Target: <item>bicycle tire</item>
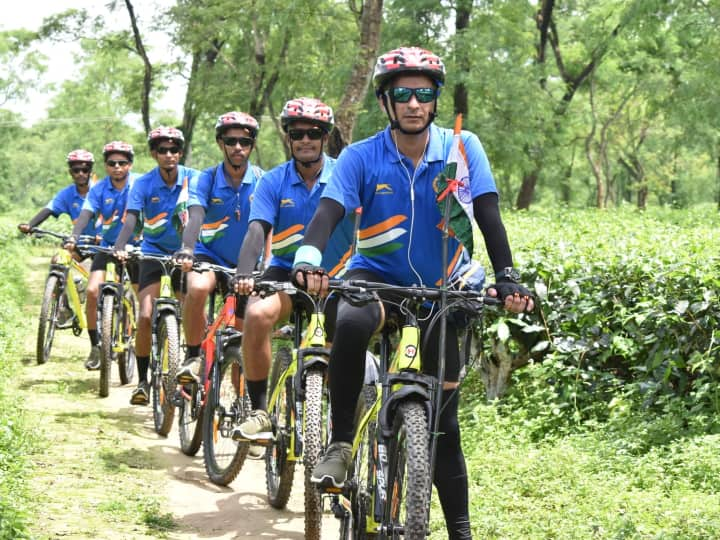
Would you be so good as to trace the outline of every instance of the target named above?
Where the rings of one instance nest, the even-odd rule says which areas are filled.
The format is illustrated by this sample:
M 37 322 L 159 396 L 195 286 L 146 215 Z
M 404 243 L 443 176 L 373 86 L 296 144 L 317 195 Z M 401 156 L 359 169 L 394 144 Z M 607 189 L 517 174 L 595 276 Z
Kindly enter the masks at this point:
M 202 441 L 202 420 L 203 408 L 200 402 L 199 389 L 197 384 L 185 385 L 183 396 L 178 411 L 178 429 L 181 451 L 186 455 L 191 456 L 195 456 L 201 447 Z
M 107 397 L 109 394 L 109 389 L 112 376 L 113 353 L 113 349 L 117 341 L 116 320 L 117 314 L 115 310 L 115 298 L 113 294 L 105 294 L 102 299 L 101 324 L 101 352 L 99 376 L 99 387 L 98 392 L 100 397 Z
M 425 408 L 420 402 L 407 401 L 400 404 L 395 413 L 391 438 L 388 450 L 389 463 L 388 470 L 387 498 L 384 511 L 385 528 L 389 531 L 403 531 L 403 538 L 407 540 L 425 540 L 428 528 L 430 490 L 431 486 L 429 459 L 429 433 Z M 394 532 L 389 538 L 398 538 Z
M 365 427 L 357 449 L 354 455 L 348 475 L 350 480 L 347 484 L 349 488 L 349 509 L 340 523 L 340 539 L 345 540 L 368 540 L 377 538 L 377 534 L 367 530 L 367 518 L 372 511 L 372 499 L 374 479 L 373 451 L 375 438 L 376 422 L 374 418 L 370 418 Z M 359 428 L 361 420 L 369 408 L 375 403 L 377 396 L 377 388 L 373 385 L 364 385 L 357 404 L 353 424 Z
M 137 308 L 134 294 L 130 288 L 126 288 L 124 296 L 133 313 L 128 313 L 128 308 L 124 301 L 120 306 L 120 327 L 123 334 L 123 342 L 125 345 L 125 349 L 117 354 L 117 359 L 120 382 L 123 386 L 129 383 L 133 380 L 135 369 L 136 359 L 134 346 L 135 330 L 136 332 L 135 323 L 137 319 Z
M 180 343 L 177 318 L 171 313 L 161 313 L 157 325 L 157 333 L 158 357 L 154 358 L 152 392 L 154 428 L 157 433 L 162 436 L 167 436 L 172 429 L 175 407 L 172 402 L 172 397 L 175 391 L 175 382 L 176 374 L 179 363 Z
M 249 443 L 234 441 L 231 437 L 232 428 L 244 421 L 249 416 L 251 409 L 250 399 L 245 386 L 245 379 L 242 373 L 242 365 L 239 347 L 227 347 L 222 359 L 216 360 L 212 368 L 211 383 L 202 420 L 202 435 L 204 464 L 209 479 L 216 485 L 226 486 L 236 478 L 243 466 L 249 449 Z
M 282 509 L 286 507 L 292 488 L 294 472 L 296 461 L 288 459 L 292 434 L 292 381 L 288 378 L 285 382 L 285 388 L 279 392 L 276 402 L 269 404 L 269 412 L 274 428 L 274 439 L 266 450 L 265 456 L 266 474 L 266 485 L 269 504 L 275 508 Z M 293 360 L 292 354 L 289 348 L 282 347 L 277 351 L 273 366 L 271 376 L 271 383 L 268 395 L 272 396 L 281 376 Z
M 49 275 L 46 281 L 38 324 L 38 329 L 36 353 L 36 358 L 37 364 L 43 364 L 47 362 L 49 358 L 55 333 L 59 308 L 60 300 L 62 296 L 62 288 L 61 283 L 58 277 L 54 275 Z
M 322 524 L 322 496 L 316 485 L 311 482 L 312 473 L 327 442 L 327 435 L 323 429 L 323 398 L 325 394 L 325 368 L 319 369 L 309 369 L 305 374 L 305 407 L 303 437 L 304 442 L 303 451 L 303 457 L 305 484 L 305 495 L 304 499 L 305 513 L 305 540 L 319 540 L 321 536 Z

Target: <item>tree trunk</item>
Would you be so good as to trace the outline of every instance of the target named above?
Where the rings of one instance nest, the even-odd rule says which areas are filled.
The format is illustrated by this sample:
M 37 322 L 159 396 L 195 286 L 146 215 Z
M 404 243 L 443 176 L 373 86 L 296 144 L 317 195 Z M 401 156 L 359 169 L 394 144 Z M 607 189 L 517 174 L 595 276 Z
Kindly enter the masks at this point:
M 351 142 L 355 123 L 357 118 L 358 110 L 365 98 L 380 44 L 383 0 L 363 0 L 359 13 L 353 6 L 351 1 L 351 8 L 359 15 L 359 28 L 360 44 L 350 77 L 345 87 L 342 100 L 335 110 L 335 128 L 331 134 L 328 146 L 328 153 L 335 158 L 344 147 Z
M 150 117 L 150 94 L 152 86 L 153 69 L 146 52 L 138 26 L 134 8 L 130 0 L 125 0 L 125 4 L 130 18 L 135 43 L 136 51 L 143 61 L 144 69 L 141 102 L 141 113 L 143 125 L 146 133 L 151 132 Z
M 464 34 L 469 25 L 470 17 L 472 9 L 472 0 L 458 0 L 456 7 L 456 13 L 455 28 L 456 32 L 455 39 L 455 50 L 456 64 L 460 73 L 469 73 L 470 65 L 466 46 L 465 48 L 462 43 Z M 454 115 L 462 114 L 465 119 L 469 117 L 468 90 L 466 84 L 461 81 L 456 84 L 454 88 Z
M 540 172 L 540 166 L 536 166 L 534 170 L 526 173 L 523 177 L 522 183 L 516 201 L 516 208 L 522 210 L 528 210 L 534 195 L 534 191 Z

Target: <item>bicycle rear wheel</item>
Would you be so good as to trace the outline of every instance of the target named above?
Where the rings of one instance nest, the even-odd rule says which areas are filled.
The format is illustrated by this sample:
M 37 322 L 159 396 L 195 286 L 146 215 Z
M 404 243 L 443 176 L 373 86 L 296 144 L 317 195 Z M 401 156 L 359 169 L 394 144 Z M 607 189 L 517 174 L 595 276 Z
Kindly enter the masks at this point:
M 175 379 L 179 361 L 180 342 L 177 319 L 173 313 L 162 313 L 159 317 L 157 328 L 157 356 L 154 358 L 152 388 L 153 415 L 155 431 L 162 436 L 167 436 L 171 429 L 174 417 L 175 408 L 172 402 L 176 387 Z
M 124 292 L 125 300 L 121 303 L 120 327 L 120 331 L 123 332 L 123 342 L 125 345 L 125 349 L 117 354 L 117 358 L 120 381 L 122 385 L 126 385 L 133 380 L 136 361 L 134 345 L 135 331 L 135 323 L 137 316 L 137 308 L 134 294 L 131 288 L 127 287 Z
M 396 411 L 393 424 L 393 433 L 388 450 L 389 464 L 388 471 L 387 500 L 385 506 L 384 519 L 387 529 L 392 532 L 391 538 L 400 538 L 394 531 L 402 531 L 402 538 L 412 540 L 425 540 L 428 526 L 430 493 L 431 487 L 429 459 L 429 434 L 426 413 L 423 405 L 417 402 L 408 401 L 400 404 Z
M 305 539 L 320 539 L 322 524 L 322 496 L 316 485 L 311 482 L 312 473 L 327 442 L 327 434 L 323 428 L 323 404 L 325 393 L 325 369 L 309 369 L 305 375 L 305 403 L 303 456 L 305 483 Z
M 265 454 L 267 492 L 269 504 L 275 508 L 282 509 L 287 505 L 291 492 L 296 461 L 289 459 L 291 450 L 292 430 L 292 382 L 288 377 L 283 388 L 279 391 L 275 403 L 269 403 L 269 412 L 274 428 L 274 439 Z M 289 348 L 283 347 L 278 350 L 273 364 L 269 394 L 273 395 L 278 384 L 280 377 L 292 361 L 292 354 Z
M 117 327 L 115 320 L 117 315 L 115 309 L 115 297 L 111 294 L 105 294 L 102 301 L 101 340 L 101 354 L 99 388 L 98 392 L 100 397 L 107 397 L 109 394 L 110 381 L 112 376 L 113 350 L 117 342 Z
M 206 472 L 210 480 L 217 485 L 226 486 L 237 477 L 245 461 L 249 446 L 248 442 L 236 442 L 231 437 L 232 429 L 244 421 L 250 415 L 251 405 L 245 385 L 239 346 L 226 347 L 222 358 L 216 360 L 211 371 L 211 382 L 202 419 L 202 428 L 203 454 Z
M 189 384 L 184 386 L 181 393 L 182 397 L 179 408 L 178 415 L 178 427 L 181 451 L 188 456 L 194 456 L 200 448 L 202 441 L 202 418 L 203 412 L 202 399 L 200 394 L 201 390 L 197 384 Z
M 38 324 L 38 329 L 36 353 L 36 359 L 38 364 L 45 364 L 49 358 L 55 332 L 61 299 L 63 298 L 61 282 L 58 277 L 54 275 L 49 275 L 46 281 Z
M 376 533 L 368 531 L 368 517 L 372 515 L 372 501 L 375 472 L 373 458 L 376 425 L 375 418 L 371 417 L 364 428 L 348 474 L 350 481 L 346 483 L 348 491 L 349 507 L 346 511 L 340 525 L 340 540 L 367 540 L 377 538 Z M 361 429 L 360 423 L 367 410 L 373 406 L 377 397 L 377 388 L 372 385 L 364 385 L 355 411 L 354 424 L 357 429 Z

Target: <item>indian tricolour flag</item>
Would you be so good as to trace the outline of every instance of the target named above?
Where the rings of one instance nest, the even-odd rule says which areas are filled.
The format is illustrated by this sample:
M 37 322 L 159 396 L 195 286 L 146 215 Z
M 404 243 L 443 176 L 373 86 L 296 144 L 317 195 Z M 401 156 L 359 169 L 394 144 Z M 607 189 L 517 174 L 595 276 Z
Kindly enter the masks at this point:
M 453 141 L 446 163 L 446 168 L 440 176 L 438 184 L 438 208 L 443 216 L 445 211 L 445 197 L 452 192 L 449 226 L 452 233 L 464 246 L 472 258 L 474 246 L 474 230 L 477 226 L 474 219 L 472 198 L 469 177 L 469 173 L 464 145 L 461 137 L 462 123 L 462 115 L 458 114 L 455 121 Z
M 189 219 L 189 212 L 187 206 L 189 198 L 189 177 L 185 176 L 182 185 L 181 190 L 176 203 L 172 218 L 172 223 L 178 234 L 181 234 Z

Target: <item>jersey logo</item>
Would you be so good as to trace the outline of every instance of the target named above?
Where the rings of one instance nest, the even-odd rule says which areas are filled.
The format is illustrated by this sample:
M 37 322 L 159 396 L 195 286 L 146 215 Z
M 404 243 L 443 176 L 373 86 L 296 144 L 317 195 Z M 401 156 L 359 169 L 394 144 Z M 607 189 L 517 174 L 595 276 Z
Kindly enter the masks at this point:
M 104 202 L 107 205 L 112 204 L 114 200 L 112 197 L 108 197 L 110 198 L 106 198 Z
M 223 202 L 221 198 L 211 198 L 211 204 L 218 205 L 222 204 Z
M 151 203 L 156 203 L 160 202 L 160 197 L 159 197 L 156 196 L 151 198 Z
M 280 203 L 280 207 L 294 207 L 295 205 L 294 200 L 290 198 L 286 198 L 288 199 L 281 199 Z
M 393 190 L 390 184 L 386 183 L 378 183 L 376 186 L 376 191 L 375 189 L 376 194 L 393 194 Z

